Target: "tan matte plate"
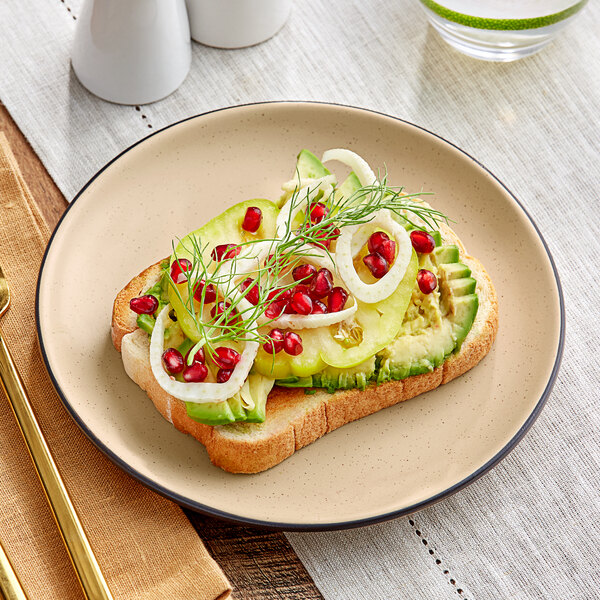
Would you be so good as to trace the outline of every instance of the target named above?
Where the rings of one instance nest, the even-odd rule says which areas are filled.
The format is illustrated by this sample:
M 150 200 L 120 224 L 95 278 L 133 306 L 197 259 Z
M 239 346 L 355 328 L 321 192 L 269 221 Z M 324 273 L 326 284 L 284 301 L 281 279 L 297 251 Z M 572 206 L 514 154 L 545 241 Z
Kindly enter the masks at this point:
M 272 103 L 237 107 L 202 115 L 162 130 L 129 149 L 101 171 L 77 196 L 54 233 L 41 270 L 37 299 L 39 336 L 47 365 L 66 406 L 86 434 L 121 467 L 157 491 L 190 508 L 239 520 L 289 529 L 346 527 L 381 520 L 412 511 L 469 483 L 503 457 L 523 435 L 543 405 L 554 380 L 561 356 L 563 321 L 561 292 L 549 253 L 531 220 L 503 185 L 468 155 L 435 135 L 403 121 L 361 109 L 314 103 Z M 374 168 L 387 166 L 390 182 L 412 191 L 435 191 L 432 203 L 456 221 L 454 227 L 471 254 L 483 261 L 496 285 L 500 304 L 500 332 L 491 353 L 468 374 L 441 388 L 336 430 L 267 472 L 255 475 L 232 475 L 212 466 L 202 445 L 179 432 L 161 417 L 143 391 L 126 376 L 119 354 L 112 347 L 109 334 L 112 303 L 117 292 L 143 268 L 170 253 L 172 238 L 183 236 L 234 203 L 254 197 L 278 198 L 281 183 L 292 176 L 298 150 L 309 147 L 318 155 L 330 147 L 347 147 L 360 153 Z

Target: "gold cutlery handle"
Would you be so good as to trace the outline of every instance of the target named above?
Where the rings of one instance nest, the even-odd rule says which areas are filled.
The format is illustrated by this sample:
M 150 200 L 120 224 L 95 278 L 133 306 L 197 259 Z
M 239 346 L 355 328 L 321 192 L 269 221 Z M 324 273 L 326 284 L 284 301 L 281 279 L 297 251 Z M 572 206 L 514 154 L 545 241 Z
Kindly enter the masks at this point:
M 27 600 L 27 597 L 4 549 L 0 542 L 0 596 L 5 600 Z
M 18 423 L 61 534 L 86 597 L 90 600 L 112 600 L 112 595 L 105 581 L 82 526 L 34 413 L 22 381 L 0 330 L 0 378 Z

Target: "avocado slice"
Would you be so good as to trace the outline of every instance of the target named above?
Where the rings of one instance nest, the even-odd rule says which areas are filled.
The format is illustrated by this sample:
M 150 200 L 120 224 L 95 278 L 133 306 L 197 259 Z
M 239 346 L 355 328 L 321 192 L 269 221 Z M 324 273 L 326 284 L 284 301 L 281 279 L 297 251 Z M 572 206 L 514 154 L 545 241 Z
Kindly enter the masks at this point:
M 305 388 L 318 387 L 326 388 L 331 393 L 339 389 L 358 389 L 365 390 L 370 380 L 375 377 L 376 369 L 376 357 L 372 356 L 364 362 L 354 367 L 346 369 L 340 369 L 333 367 L 328 367 L 320 372 L 308 377 L 299 377 L 291 376 L 285 379 L 276 380 L 275 384 L 284 387 L 301 387 Z
M 314 179 L 323 177 L 331 174 L 330 172 L 316 156 L 308 150 L 304 149 L 297 155 L 297 163 L 296 165 L 297 171 L 302 179 L 309 178 Z
M 346 198 L 350 197 L 355 193 L 362 187 L 360 181 L 354 172 L 351 172 L 348 176 L 340 186 L 336 188 L 336 197 L 340 198 L 341 197 Z
M 476 280 L 472 277 L 469 267 L 459 262 L 459 248 L 454 245 L 438 246 L 431 255 L 420 255 L 420 267 L 436 270 L 439 284 L 438 291 L 434 293 L 439 295 L 439 308 L 436 308 L 431 296 L 424 298 L 416 288 L 412 298 L 413 307 L 407 311 L 407 318 L 413 319 L 414 328 L 410 327 L 411 323 L 403 323 L 408 330 L 380 353 L 381 361 L 377 376 L 377 382 L 381 383 L 390 380 L 399 380 L 414 375 L 430 372 L 442 364 L 448 355 L 459 350 L 462 343 L 472 326 L 478 310 L 478 297 L 476 293 Z M 421 309 L 416 309 L 415 299 Z M 426 306 L 432 312 L 428 314 Z
M 209 403 L 198 403 L 186 402 L 186 410 L 189 417 L 198 422 L 208 425 L 219 425 L 236 422 L 236 418 L 228 400 L 228 401 Z

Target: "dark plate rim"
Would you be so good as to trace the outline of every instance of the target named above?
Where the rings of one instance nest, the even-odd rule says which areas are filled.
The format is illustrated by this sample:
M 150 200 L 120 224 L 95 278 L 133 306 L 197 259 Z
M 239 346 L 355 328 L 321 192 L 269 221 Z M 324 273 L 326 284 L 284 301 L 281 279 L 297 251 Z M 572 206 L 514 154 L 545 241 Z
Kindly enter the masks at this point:
M 536 223 L 523 205 L 503 182 L 475 158 L 453 143 L 425 128 L 408 121 L 376 110 L 330 102 L 294 100 L 249 103 L 220 108 L 185 118 L 156 131 L 129 146 L 104 165 L 80 190 L 62 215 L 51 236 L 43 256 L 37 280 L 35 312 L 37 335 L 44 362 L 53 384 L 64 406 L 79 427 L 95 446 L 119 467 L 147 487 L 187 509 L 235 523 L 260 527 L 273 530 L 302 531 L 322 531 L 347 529 L 369 525 L 411 514 L 452 495 L 478 479 L 496 465 L 514 449 L 538 417 L 552 390 L 561 364 L 565 338 L 565 312 L 563 292 L 558 272 L 550 250 Z M 559 340 L 554 365 L 545 388 L 532 412 L 517 432 L 499 452 L 477 470 L 459 482 L 432 497 L 399 510 L 361 519 L 330 523 L 283 523 L 264 521 L 221 511 L 217 508 L 193 501 L 164 487 L 134 469 L 93 434 L 71 405 L 59 385 L 51 369 L 42 334 L 39 309 L 41 282 L 47 257 L 55 236 L 69 212 L 93 181 L 122 156 L 138 145 L 158 134 L 187 121 L 224 111 L 254 106 L 286 105 L 287 104 L 331 106 L 365 112 L 396 120 L 420 130 L 444 142 L 470 159 L 496 181 L 514 200 L 529 220 L 543 245 L 552 268 L 559 296 L 560 314 L 560 327 Z

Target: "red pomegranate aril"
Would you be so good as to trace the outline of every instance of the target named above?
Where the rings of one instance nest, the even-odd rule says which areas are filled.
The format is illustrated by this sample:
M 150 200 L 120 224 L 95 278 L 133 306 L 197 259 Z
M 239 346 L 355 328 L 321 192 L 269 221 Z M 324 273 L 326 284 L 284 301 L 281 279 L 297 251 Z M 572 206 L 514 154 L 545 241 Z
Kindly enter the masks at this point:
M 303 264 L 294 268 L 292 272 L 292 276 L 294 281 L 298 281 L 308 285 L 312 282 L 317 272 L 317 270 L 313 265 L 309 264 Z
M 213 284 L 208 284 L 208 286 L 205 286 L 205 280 L 201 280 L 196 284 L 196 288 L 194 292 L 194 299 L 199 302 L 202 302 L 202 297 L 204 288 L 206 287 L 206 290 L 204 292 L 204 303 L 209 304 L 215 302 L 217 297 L 216 290 Z
M 171 375 L 179 373 L 183 371 L 185 366 L 183 356 L 177 349 L 173 348 L 169 348 L 164 351 L 162 355 L 162 359 L 163 365 L 167 373 Z
M 294 332 L 287 332 L 284 338 L 284 342 L 283 346 L 286 353 L 295 356 L 299 355 L 303 351 L 302 340 L 298 334 Z
M 387 261 L 388 265 L 392 265 L 395 259 L 396 249 L 396 242 L 392 240 L 384 240 L 380 245 L 377 253 L 383 257 Z
M 292 293 L 292 289 L 279 288 L 275 288 L 267 296 L 268 300 L 274 300 L 280 302 L 287 302 L 290 300 Z
M 348 292 L 344 288 L 340 287 L 334 287 L 329 294 L 328 299 L 328 312 L 331 313 L 338 312 L 343 309 L 348 298 Z
M 213 355 L 213 359 L 219 368 L 223 369 L 233 369 L 238 364 L 241 359 L 240 353 L 233 349 L 228 347 L 219 347 L 215 349 L 215 354 Z
M 310 286 L 310 294 L 313 299 L 321 299 L 328 295 L 333 288 L 333 277 L 331 272 L 325 268 L 320 268 Z
M 430 253 L 434 250 L 436 245 L 434 239 L 428 232 L 420 230 L 415 230 L 410 233 L 410 237 L 412 245 L 415 250 L 420 253 Z
M 263 344 L 263 348 L 267 353 L 271 354 L 280 352 L 283 348 L 284 340 L 284 333 L 279 329 L 273 329 L 266 337 L 270 340 Z
M 292 307 L 298 314 L 305 315 L 311 314 L 313 306 L 312 300 L 307 291 L 300 290 L 295 292 L 292 297 L 291 303 L 290 303 Z M 305 288 L 307 286 L 301 286 Z
M 205 353 L 203 348 L 200 348 L 195 354 L 192 360 L 192 364 L 199 363 L 205 363 Z M 185 364 L 188 365 L 189 361 L 190 354 L 192 349 L 190 349 L 186 355 L 185 360 Z
M 131 310 L 137 314 L 153 314 L 158 307 L 159 303 L 156 297 L 152 295 L 145 295 L 140 297 L 134 298 L 130 300 L 130 306 Z
M 256 305 L 259 300 L 259 288 L 254 279 L 250 278 L 246 278 L 239 287 L 243 293 L 248 287 L 252 286 L 247 293 L 245 297 L 251 304 Z
M 417 283 L 420 289 L 423 294 L 430 294 L 436 289 L 437 285 L 437 279 L 434 273 L 430 271 L 425 269 L 418 270 L 417 279 Z
M 380 279 L 386 275 L 389 270 L 389 265 L 385 258 L 376 252 L 364 256 L 363 263 L 368 267 L 371 273 L 375 278 Z
M 265 260 L 264 265 L 271 274 L 276 267 L 283 268 L 285 261 L 285 256 L 280 256 L 276 261 L 275 255 L 271 254 Z
M 288 303 L 287 301 L 279 301 L 277 300 L 270 303 L 267 307 L 265 311 L 266 317 L 270 319 L 276 319 L 280 317 L 284 313 Z
M 242 225 L 242 229 L 248 232 L 252 233 L 256 233 L 260 226 L 262 219 L 262 211 L 257 207 L 249 207 L 246 212 L 244 218 Z
M 312 223 L 319 223 L 328 215 L 329 211 L 325 204 L 319 202 L 314 204 L 313 204 L 310 210 L 310 219 Z
M 319 300 L 313 300 L 313 308 L 311 314 L 323 314 L 327 313 L 327 307 L 324 303 Z
M 211 316 L 214 320 L 217 317 L 222 315 L 226 310 L 230 308 L 231 304 L 229 302 L 219 301 L 211 310 Z M 232 324 L 237 321 L 237 311 L 234 310 L 229 312 L 228 319 L 224 322 Z
M 384 241 L 389 241 L 389 236 L 385 232 L 381 231 L 377 231 L 372 234 L 369 239 L 367 245 L 369 252 L 372 253 L 379 252 L 379 248 Z
M 184 368 L 182 375 L 184 381 L 189 382 L 194 382 L 196 383 L 203 382 L 206 378 L 208 374 L 208 369 L 205 364 L 200 362 L 196 362 L 191 365 Z
M 227 382 L 230 378 L 233 372 L 233 369 L 219 369 L 217 373 L 216 379 L 218 383 L 223 383 Z
M 187 259 L 178 259 L 173 262 L 171 266 L 170 276 L 174 283 L 179 284 L 184 283 L 188 278 L 186 272 L 192 270 L 192 263 Z
M 230 259 L 238 255 L 241 251 L 241 247 L 234 244 L 222 244 L 216 246 L 211 253 L 212 260 L 219 261 Z
M 312 244 L 325 249 L 329 249 L 332 241 L 330 234 L 328 230 L 324 229 L 319 231 L 314 234 L 314 237 L 318 239 Z

